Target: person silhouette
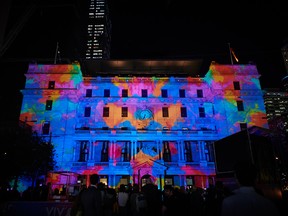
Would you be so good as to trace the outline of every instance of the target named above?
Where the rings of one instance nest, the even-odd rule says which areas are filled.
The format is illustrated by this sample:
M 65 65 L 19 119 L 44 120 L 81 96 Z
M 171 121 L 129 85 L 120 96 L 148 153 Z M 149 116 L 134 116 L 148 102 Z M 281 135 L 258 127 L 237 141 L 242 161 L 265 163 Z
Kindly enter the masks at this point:
M 84 189 L 81 193 L 80 199 L 80 203 L 83 209 L 83 216 L 88 216 L 103 215 L 102 202 L 102 197 L 101 192 L 97 187 L 99 176 L 96 174 L 92 174 L 90 177 L 90 181 L 91 185 L 86 189 Z
M 266 216 L 279 216 L 280 214 L 279 210 L 273 202 L 259 193 L 255 190 L 255 186 L 257 178 L 257 170 L 254 164 L 249 161 L 245 160 L 236 162 L 234 166 L 234 173 L 237 181 L 239 185 L 239 188 L 233 191 L 233 194 L 225 198 L 224 199 L 221 206 L 221 216 L 244 216 L 242 215 L 249 216 L 253 216 L 257 215 Z

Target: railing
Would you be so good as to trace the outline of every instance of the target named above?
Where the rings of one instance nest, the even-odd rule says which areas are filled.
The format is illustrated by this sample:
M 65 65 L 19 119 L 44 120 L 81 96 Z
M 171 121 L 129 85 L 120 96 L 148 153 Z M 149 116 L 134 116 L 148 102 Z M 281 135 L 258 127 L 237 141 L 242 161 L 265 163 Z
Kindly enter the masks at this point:
M 75 131 L 76 134 L 114 134 L 112 135 L 119 134 L 130 134 L 134 135 L 141 134 L 149 134 L 153 133 L 158 134 L 165 134 L 170 135 L 168 134 L 175 135 L 179 135 L 183 134 L 187 135 L 191 134 L 195 135 L 200 134 L 198 135 L 207 134 L 217 134 L 217 131 L 215 130 L 189 130 L 185 129 L 173 130 L 165 129 L 167 130 L 156 130 L 142 129 L 134 130 L 126 129 L 128 130 L 119 129 L 115 129 L 89 128 L 76 128 Z

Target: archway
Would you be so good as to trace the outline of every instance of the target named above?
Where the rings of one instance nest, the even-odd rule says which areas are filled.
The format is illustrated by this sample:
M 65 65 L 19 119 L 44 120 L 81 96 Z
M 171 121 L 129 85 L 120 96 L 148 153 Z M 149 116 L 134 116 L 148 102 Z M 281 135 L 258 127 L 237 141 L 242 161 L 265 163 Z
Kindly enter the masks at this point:
M 155 184 L 156 184 L 156 178 L 149 174 L 146 174 L 142 176 L 141 179 L 141 187 L 145 186 L 145 185 L 150 183 Z

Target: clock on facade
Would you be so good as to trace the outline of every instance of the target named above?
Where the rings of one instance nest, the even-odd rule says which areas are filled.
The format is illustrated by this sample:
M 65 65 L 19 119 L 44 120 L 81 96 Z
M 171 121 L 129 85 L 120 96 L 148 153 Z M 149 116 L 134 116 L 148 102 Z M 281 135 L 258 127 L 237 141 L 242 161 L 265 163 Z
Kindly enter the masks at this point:
M 143 110 L 138 110 L 136 114 L 136 119 L 141 120 L 152 120 L 153 118 L 153 112 L 149 109 L 141 109 Z
M 143 110 L 140 112 L 140 119 L 144 120 L 148 119 L 152 119 L 153 118 L 153 114 L 151 110 L 147 109 Z

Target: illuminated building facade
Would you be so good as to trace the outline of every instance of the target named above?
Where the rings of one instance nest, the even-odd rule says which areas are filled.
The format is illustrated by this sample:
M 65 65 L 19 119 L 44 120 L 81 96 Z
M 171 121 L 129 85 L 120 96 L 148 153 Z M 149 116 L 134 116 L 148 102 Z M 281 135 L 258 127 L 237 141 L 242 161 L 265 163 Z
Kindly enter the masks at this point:
M 264 92 L 264 101 L 266 109 L 268 122 L 271 121 L 276 118 L 280 118 L 283 120 L 285 119 L 287 115 L 288 105 L 288 92 L 281 91 L 280 89 L 266 89 Z M 286 132 L 288 132 L 288 122 L 287 120 L 283 122 L 283 127 L 286 128 Z
M 286 43 L 285 44 L 281 49 L 281 51 L 284 63 L 286 70 L 287 74 L 288 72 L 288 42 Z
M 286 42 L 282 48 L 281 51 L 284 63 L 285 69 L 286 69 L 286 73 L 288 74 L 288 42 Z M 288 75 L 284 76 L 281 81 L 282 86 L 284 90 L 284 91 L 288 92 Z
M 288 138 L 287 140 L 288 134 L 288 92 L 277 89 L 264 89 L 264 100 L 269 128 L 273 132 L 274 138 L 273 136 L 275 149 L 277 155 L 281 161 L 281 165 L 283 169 L 283 172 L 288 172 Z
M 149 60 L 98 60 L 90 65 L 92 73 L 84 75 L 78 63 L 72 64 L 52 65 L 30 64 L 26 76 L 26 86 L 22 91 L 23 97 L 20 120 L 28 122 L 38 133 L 51 140 L 56 152 L 57 169 L 49 177 L 48 182 L 67 182 L 72 185 L 81 177 L 87 181 L 87 176 L 93 173 L 98 173 L 102 181 L 113 187 L 117 187 L 122 183 L 136 183 L 143 184 L 146 176 L 150 176 L 161 190 L 165 184 L 189 186 L 195 185 L 204 188 L 208 186 L 209 179 L 215 180 L 215 164 L 213 142 L 251 126 L 268 127 L 262 92 L 259 81 L 259 75 L 255 65 L 220 65 L 212 63 L 204 77 L 193 74 L 193 68 L 194 60 L 163 60 L 159 61 Z
M 109 16 L 108 3 L 104 0 L 89 0 L 88 16 L 87 37 L 87 46 L 85 56 L 86 59 L 109 59 L 110 57 L 111 34 L 111 22 Z

